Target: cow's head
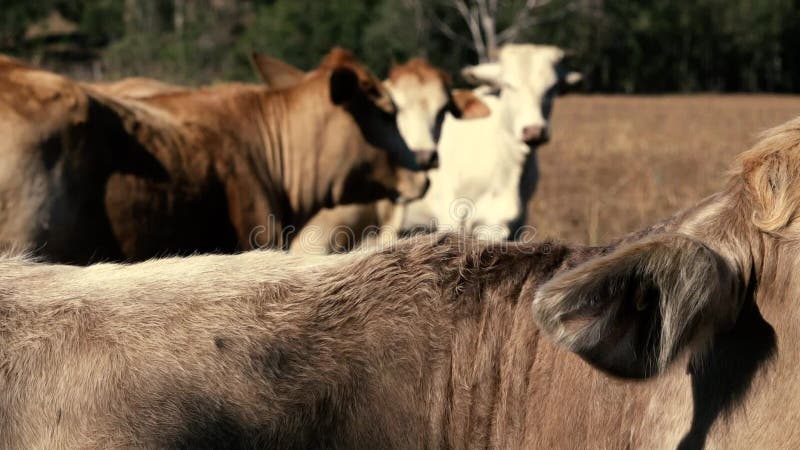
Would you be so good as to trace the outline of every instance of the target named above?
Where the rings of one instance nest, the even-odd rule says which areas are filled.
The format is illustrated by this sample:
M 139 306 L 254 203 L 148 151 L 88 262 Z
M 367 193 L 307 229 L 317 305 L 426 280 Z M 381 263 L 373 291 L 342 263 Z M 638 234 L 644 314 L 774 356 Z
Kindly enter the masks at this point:
M 301 125 L 307 135 L 324 137 L 317 150 L 325 161 L 320 163 L 335 179 L 328 197 L 328 206 L 341 203 L 367 202 L 386 197 L 399 201 L 416 199 L 424 195 L 429 181 L 423 171 L 432 167 L 434 162 L 430 156 L 415 154 L 404 141 L 397 125 L 397 110 L 388 92 L 381 82 L 356 60 L 352 53 L 335 47 L 323 60 L 317 69 L 306 72 L 280 60 L 255 53 L 250 58 L 257 73 L 268 87 L 275 90 L 294 90 L 295 94 L 288 94 L 293 98 L 300 97 L 299 92 L 307 92 L 311 84 L 324 90 L 324 99 L 313 99 L 304 106 L 303 114 L 324 116 L 319 124 L 309 122 Z
M 700 242 L 684 235 L 664 234 L 623 246 L 606 255 L 595 258 L 557 276 L 538 288 L 533 304 L 534 315 L 542 330 L 557 342 L 603 370 L 618 376 L 640 378 L 654 375 L 665 369 L 683 350 L 702 350 L 714 335 L 733 326 L 744 302 L 744 294 L 741 281 L 729 262 Z
M 567 71 L 563 64 L 565 51 L 557 47 L 525 44 L 523 45 L 507 45 L 501 48 L 496 61 L 463 68 L 462 74 L 468 81 L 479 84 L 487 84 L 499 90 L 503 108 L 503 121 L 513 137 L 532 146 L 548 141 L 550 134 L 550 126 L 549 121 L 554 98 L 557 94 L 565 92 L 567 88 L 580 82 L 582 78 L 580 73 Z
M 436 148 L 445 114 L 449 112 L 459 118 L 475 118 L 484 117 L 489 114 L 488 108 L 475 95 L 468 91 L 451 92 L 451 78 L 447 73 L 432 66 L 421 58 L 414 58 L 404 64 L 393 66 L 384 85 L 389 92 L 397 109 L 397 121 L 400 132 L 408 146 L 424 160 L 436 160 Z

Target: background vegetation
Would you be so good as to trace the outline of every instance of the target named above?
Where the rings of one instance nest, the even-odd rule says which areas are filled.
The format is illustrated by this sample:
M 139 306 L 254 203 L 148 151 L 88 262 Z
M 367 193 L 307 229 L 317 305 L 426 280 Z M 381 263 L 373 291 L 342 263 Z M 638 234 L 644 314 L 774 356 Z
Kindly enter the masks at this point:
M 575 52 L 572 65 L 586 74 L 585 88 L 592 91 L 632 93 L 681 91 L 747 91 L 800 92 L 800 0 L 272 0 L 0 0 L 0 50 L 84 78 L 110 78 L 131 75 L 145 75 L 193 85 L 223 79 L 253 80 L 247 57 L 251 49 L 277 56 L 306 69 L 312 68 L 333 44 L 350 48 L 380 75 L 392 62 L 420 54 L 454 73 L 463 66 L 491 56 L 492 40 L 558 44 Z M 487 17 L 495 31 L 486 35 Z

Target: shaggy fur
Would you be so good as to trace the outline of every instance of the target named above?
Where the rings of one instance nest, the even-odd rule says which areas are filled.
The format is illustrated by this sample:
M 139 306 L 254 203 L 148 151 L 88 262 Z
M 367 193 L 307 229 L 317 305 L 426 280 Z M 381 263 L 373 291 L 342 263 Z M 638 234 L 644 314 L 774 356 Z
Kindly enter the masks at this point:
M 727 189 L 664 222 L 604 248 L 579 248 L 554 244 L 486 243 L 449 235 L 422 236 L 386 250 L 327 257 L 298 257 L 268 252 L 158 260 L 132 265 L 103 264 L 84 268 L 38 264 L 9 257 L 0 261 L 0 444 L 4 448 L 234 447 L 238 448 L 797 448 L 800 444 L 800 382 L 800 332 L 798 242 L 792 234 L 763 228 L 760 217 L 795 217 L 793 202 L 759 203 L 764 192 L 792 199 L 800 187 L 793 177 L 770 176 L 796 164 L 800 151 L 797 145 L 766 149 L 761 143 L 743 157 Z M 796 120 L 772 135 L 796 139 Z M 604 371 L 625 377 L 651 377 L 647 383 L 610 378 Z M 790 219 L 777 230 L 789 230 L 798 225 Z
M 515 375 L 531 366 L 536 338 L 529 315 L 531 285 L 561 265 L 571 254 L 568 248 L 553 245 L 495 247 L 445 236 L 404 243 L 387 252 L 322 258 L 300 258 L 269 252 L 157 260 L 130 266 L 104 264 L 83 268 L 33 264 L 21 259 L 4 259 L 0 265 L 0 285 L 4 286 L 0 306 L 0 446 L 4 448 L 230 447 L 243 448 L 398 448 L 487 446 L 508 447 L 521 435 L 505 433 L 520 426 L 517 412 L 527 381 Z

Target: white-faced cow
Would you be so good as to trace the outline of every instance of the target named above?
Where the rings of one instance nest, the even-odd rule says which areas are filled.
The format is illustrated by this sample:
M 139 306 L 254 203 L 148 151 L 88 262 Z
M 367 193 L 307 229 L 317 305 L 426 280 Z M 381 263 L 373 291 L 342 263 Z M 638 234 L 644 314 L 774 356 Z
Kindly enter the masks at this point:
M 0 242 L 25 247 L 55 261 L 78 263 L 101 259 L 145 259 L 156 255 L 202 252 L 230 252 L 258 247 L 286 247 L 290 231 L 299 228 L 322 207 L 400 197 L 416 198 L 424 193 L 428 181 L 422 169 L 429 165 L 408 149 L 397 129 L 395 110 L 385 89 L 348 51 L 336 49 L 298 84 L 282 89 L 232 84 L 199 89 L 174 89 L 141 98 L 108 95 L 98 90 L 5 58 L 0 63 L 0 164 L 5 172 L 0 174 Z
M 772 131 L 737 162 L 726 188 L 676 216 L 606 247 L 587 248 L 549 243 L 490 242 L 448 235 L 423 235 L 385 250 L 324 257 L 300 257 L 271 252 L 164 259 L 131 265 L 52 266 L 9 257 L 0 259 L 0 447 L 7 448 L 231 448 L 702 448 L 799 448 L 800 411 L 800 311 L 796 306 L 800 284 L 800 118 Z M 648 382 L 623 379 L 655 377 Z
M 404 64 L 393 66 L 384 85 L 390 94 L 397 111 L 397 120 L 400 133 L 407 144 L 416 154 L 424 158 L 434 154 L 445 116 L 458 117 L 467 122 L 487 116 L 490 111 L 472 92 L 464 90 L 451 90 L 450 76 L 421 58 L 414 58 Z M 320 211 L 299 234 L 292 244 L 292 251 L 299 253 L 322 254 L 346 250 L 358 243 L 365 234 L 370 234 L 370 230 L 377 232 L 377 226 L 387 223 L 393 215 L 394 202 L 381 201 L 373 204 L 341 206 Z

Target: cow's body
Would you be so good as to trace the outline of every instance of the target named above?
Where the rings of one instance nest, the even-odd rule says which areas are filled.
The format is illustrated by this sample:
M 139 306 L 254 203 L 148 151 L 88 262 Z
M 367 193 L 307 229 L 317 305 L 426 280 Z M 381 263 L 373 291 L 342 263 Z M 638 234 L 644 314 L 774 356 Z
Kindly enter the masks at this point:
M 3 317 L 0 349 L 0 446 L 8 448 L 135 447 L 402 448 L 519 445 L 518 413 L 528 402 L 521 394 L 531 388 L 519 373 L 532 365 L 536 338 L 528 301 L 517 301 L 530 287 L 526 272 L 550 273 L 569 252 L 560 248 L 514 248 L 507 254 L 467 241 L 445 238 L 403 246 L 388 254 L 356 254 L 322 258 L 301 258 L 270 252 L 252 252 L 235 256 L 208 256 L 152 261 L 129 266 L 105 264 L 85 268 L 39 265 L 13 260 L 0 262 L 0 281 L 16 294 L 5 295 L 0 302 Z M 408 269 L 398 274 L 398 264 Z
M 402 141 L 392 114 L 379 108 L 370 96 L 380 92 L 380 84 L 345 52 L 335 50 L 319 68 L 294 87 L 273 91 L 257 86 L 232 84 L 193 90 L 179 90 L 138 99 L 108 96 L 99 91 L 20 64 L 5 64 L 0 75 L 7 97 L 0 105 L 4 140 L 0 152 L 7 174 L 0 186 L 0 195 L 10 212 L 0 230 L 2 241 L 24 247 L 57 261 L 82 263 L 106 259 L 143 259 L 157 255 L 200 252 L 229 252 L 257 247 L 286 247 L 291 233 L 322 207 L 400 196 L 419 197 L 428 183 L 413 155 Z
M 402 217 L 398 224 L 401 231 L 419 228 L 437 229 L 441 231 L 464 231 L 490 239 L 505 239 L 511 236 L 512 223 L 525 224 L 525 207 L 533 194 L 538 175 L 538 168 L 535 149 L 510 134 L 503 121 L 503 108 L 499 98 L 479 91 L 475 93 L 492 112 L 485 118 L 467 121 L 448 116 L 445 120 L 439 145 L 440 168 L 430 172 L 431 186 L 425 197 L 398 210 Z

